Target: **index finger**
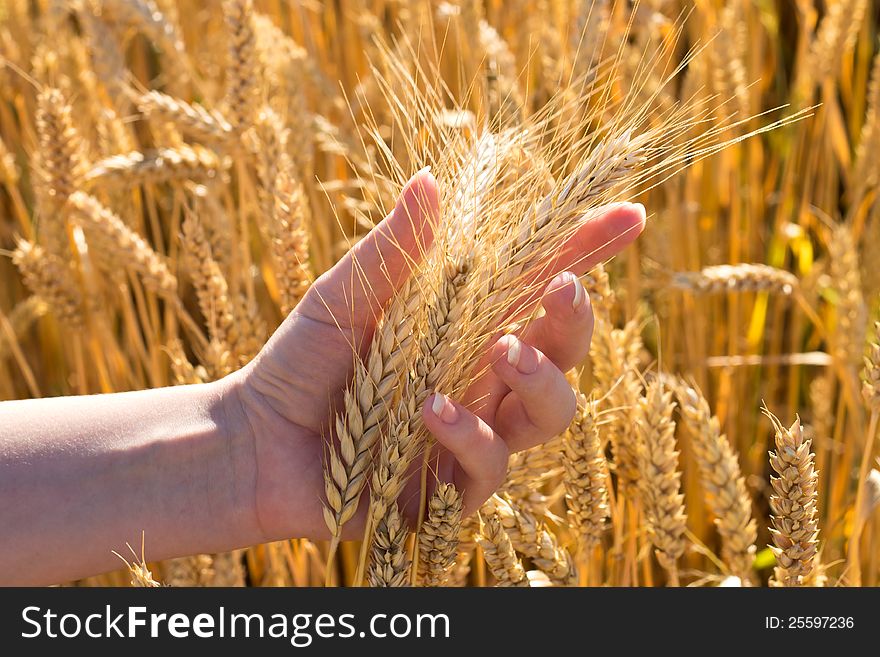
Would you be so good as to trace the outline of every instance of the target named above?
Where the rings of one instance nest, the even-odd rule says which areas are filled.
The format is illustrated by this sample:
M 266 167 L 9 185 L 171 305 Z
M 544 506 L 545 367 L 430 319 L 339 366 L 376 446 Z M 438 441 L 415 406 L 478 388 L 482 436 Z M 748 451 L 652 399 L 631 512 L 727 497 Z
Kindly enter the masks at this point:
M 550 281 L 562 271 L 571 271 L 580 277 L 597 264 L 615 255 L 637 238 L 645 228 L 646 212 L 643 204 L 624 202 L 611 205 L 585 220 L 569 238 L 565 240 L 559 248 L 532 271 L 520 294 L 510 301 L 508 311 L 504 313 L 499 325 L 503 326 L 523 317 L 537 305 Z

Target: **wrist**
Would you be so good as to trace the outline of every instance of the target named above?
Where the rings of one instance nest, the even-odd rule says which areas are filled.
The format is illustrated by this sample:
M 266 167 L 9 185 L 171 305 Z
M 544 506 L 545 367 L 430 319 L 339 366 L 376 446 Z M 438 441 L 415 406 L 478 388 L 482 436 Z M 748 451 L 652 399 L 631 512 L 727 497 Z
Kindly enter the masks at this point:
M 263 533 L 259 518 L 257 499 L 257 469 L 254 432 L 243 402 L 244 373 L 240 371 L 213 382 L 203 384 L 205 395 L 217 428 L 217 444 L 222 448 L 218 453 L 215 482 L 217 499 L 225 500 L 226 517 L 224 542 L 232 548 L 263 542 Z

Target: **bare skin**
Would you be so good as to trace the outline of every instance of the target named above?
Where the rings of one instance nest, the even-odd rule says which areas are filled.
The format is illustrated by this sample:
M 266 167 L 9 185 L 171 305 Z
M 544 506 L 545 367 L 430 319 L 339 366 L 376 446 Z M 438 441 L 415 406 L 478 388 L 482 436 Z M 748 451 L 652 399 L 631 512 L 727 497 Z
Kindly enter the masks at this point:
M 328 538 L 321 512 L 323 453 L 340 395 L 353 374 L 351 344 L 369 345 L 378 315 L 430 243 L 438 205 L 437 185 L 429 173 L 419 173 L 407 184 L 394 211 L 317 282 L 249 365 L 224 379 L 206 384 L 102 395 L 0 402 L 0 585 L 37 585 L 55 583 L 104 572 L 119 566 L 111 550 L 138 543 L 145 531 L 148 557 L 155 560 L 202 552 L 216 552 L 288 537 Z M 455 402 L 439 392 L 429 397 L 422 410 L 424 422 L 441 447 L 434 463 L 438 479 L 453 482 L 463 493 L 466 510 L 474 510 L 502 483 L 509 454 L 545 442 L 566 427 L 575 410 L 574 396 L 562 373 L 586 357 L 594 320 L 588 299 L 576 277 L 633 241 L 644 227 L 645 213 L 640 205 L 617 204 L 583 226 L 556 255 L 558 267 L 539 283 L 545 314 L 518 336 L 503 336 L 487 348 L 488 370 Z M 345 527 L 350 537 L 363 528 L 363 510 Z M 413 476 L 402 499 L 417 500 L 419 481 Z M 418 506 L 410 503 L 406 509 L 412 519 Z

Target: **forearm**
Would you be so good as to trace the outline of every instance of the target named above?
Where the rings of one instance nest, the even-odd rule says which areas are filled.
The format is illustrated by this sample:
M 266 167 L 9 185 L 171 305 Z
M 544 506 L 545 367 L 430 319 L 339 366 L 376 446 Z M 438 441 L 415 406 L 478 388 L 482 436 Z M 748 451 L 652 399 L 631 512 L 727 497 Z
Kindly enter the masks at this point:
M 234 400 L 230 400 L 228 380 L 215 383 L 106 395 L 0 402 L 0 584 L 41 584 L 56 583 L 113 569 L 120 564 L 110 550 L 124 551 L 126 542 L 140 546 L 141 531 L 145 532 L 148 559 L 159 559 L 199 552 L 220 551 L 250 543 L 259 536 L 254 510 L 254 449 Z

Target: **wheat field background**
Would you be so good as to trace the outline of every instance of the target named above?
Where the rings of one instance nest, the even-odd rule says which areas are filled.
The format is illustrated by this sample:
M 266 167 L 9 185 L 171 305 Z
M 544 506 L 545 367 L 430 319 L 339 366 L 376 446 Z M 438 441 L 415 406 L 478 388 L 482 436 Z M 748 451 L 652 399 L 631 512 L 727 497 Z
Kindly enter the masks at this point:
M 469 378 L 466 344 L 477 344 L 503 290 L 516 288 L 528 248 L 553 246 L 566 225 L 615 200 L 640 201 L 648 210 L 648 228 L 635 245 L 583 278 L 597 316 L 591 357 L 568 377 L 580 392 L 577 416 L 564 436 L 511 458 L 507 481 L 474 517 L 461 518 L 461 491 L 442 485 L 430 496 L 420 528 L 402 528 L 383 459 L 395 449 L 411 461 L 430 451 L 429 438 L 413 428 L 414 447 L 403 449 L 379 412 L 375 444 L 361 427 L 328 451 L 327 519 L 331 533 L 344 523 L 352 499 L 369 498 L 374 523 L 361 543 L 297 539 L 154 563 L 135 546 L 132 567 L 75 585 L 284 586 L 367 583 L 375 585 L 852 586 L 880 584 L 880 482 L 876 433 L 880 403 L 878 182 L 880 178 L 880 5 L 869 0 L 415 1 L 0 0 L 0 399 L 119 391 L 214 380 L 245 365 L 317 278 L 390 209 L 403 182 L 428 163 L 460 220 L 470 215 L 480 239 L 511 261 L 495 266 L 490 291 L 387 374 L 408 382 L 431 354 L 431 372 L 459 389 Z M 445 288 L 426 284 L 415 299 L 427 323 Z M 455 281 L 430 257 L 419 280 Z M 355 376 L 354 392 L 369 384 L 369 372 Z M 337 409 L 343 422 L 354 427 L 350 409 Z M 357 485 L 353 471 L 378 473 Z

